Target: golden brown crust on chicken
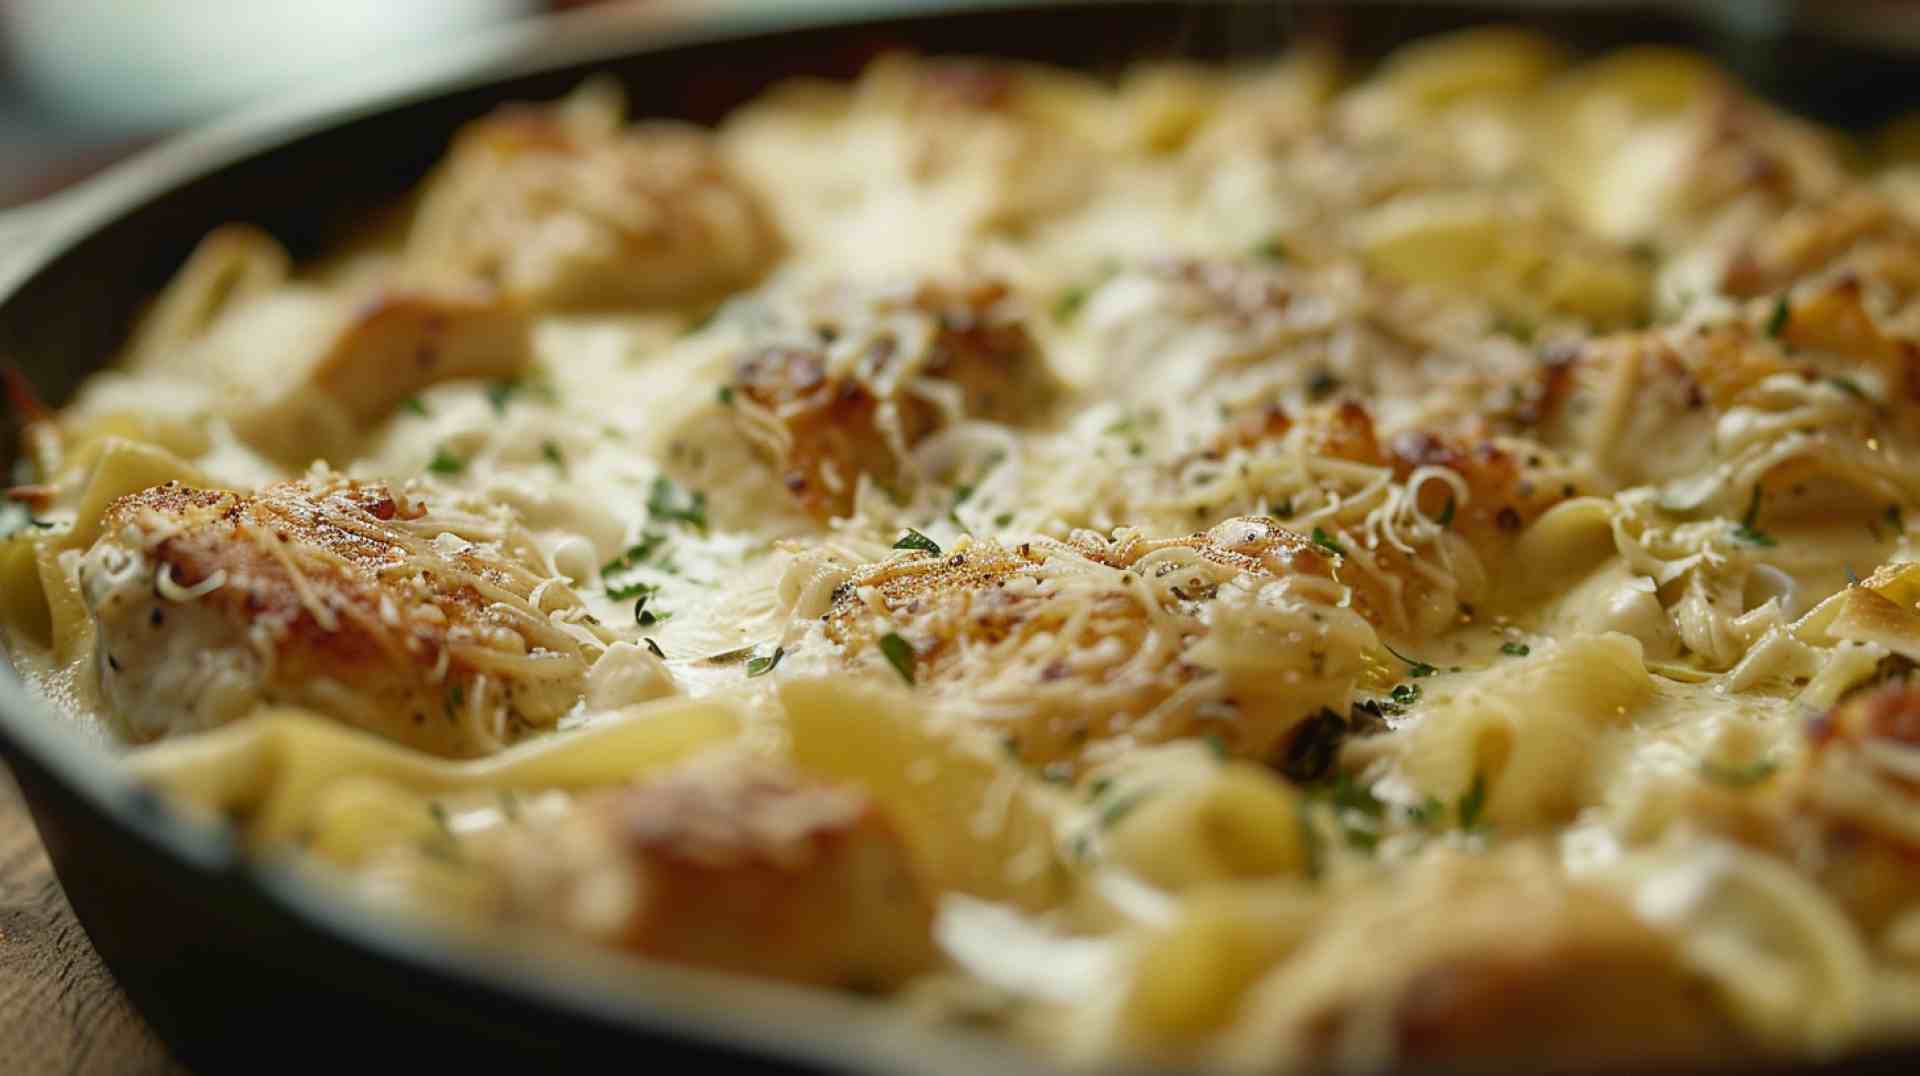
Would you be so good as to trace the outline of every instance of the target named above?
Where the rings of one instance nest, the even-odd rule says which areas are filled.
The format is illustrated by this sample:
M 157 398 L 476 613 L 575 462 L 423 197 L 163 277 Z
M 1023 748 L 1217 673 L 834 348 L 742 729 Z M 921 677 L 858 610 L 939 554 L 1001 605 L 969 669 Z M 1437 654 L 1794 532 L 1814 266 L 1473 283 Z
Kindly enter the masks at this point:
M 783 246 L 755 193 L 727 166 L 709 134 L 687 125 L 656 121 L 621 130 L 568 115 L 561 107 L 509 106 L 463 129 L 427 190 L 406 244 L 410 267 L 427 278 L 483 283 L 537 308 L 664 305 L 700 302 L 752 282 L 775 260 Z
M 1130 744 L 1159 742 L 1213 731 L 1237 755 L 1268 758 L 1297 723 L 1334 699 L 1343 707 L 1359 650 L 1372 638 L 1362 619 L 1341 606 L 1337 556 L 1268 518 L 1230 519 L 1206 533 L 1160 540 L 1133 536 L 1111 541 L 1083 531 L 1066 543 L 1040 539 L 1008 549 L 990 540 L 973 541 L 939 556 L 913 554 L 866 567 L 839 589 L 826 618 L 826 635 L 855 660 L 895 630 L 913 649 L 914 680 L 942 695 L 977 704 L 1022 760 L 1040 764 L 1104 757 Z M 1239 649 L 1265 638 L 1288 652 L 1250 663 Z
M 1872 932 L 1920 901 L 1920 833 L 1909 820 L 1920 801 L 1920 685 L 1901 679 L 1856 692 L 1807 726 L 1811 749 L 1803 766 L 1784 776 L 1786 801 L 1794 818 L 1776 838 L 1789 847 L 1799 844 L 1817 878 Z M 1811 829 L 1796 840 L 1795 825 Z
M 1729 256 L 1721 284 L 1731 296 L 1754 297 L 1769 295 L 1807 283 L 1848 274 L 1867 277 L 1889 291 L 1896 302 L 1904 302 L 1920 290 L 1920 229 L 1901 215 L 1885 197 L 1865 189 L 1852 189 L 1833 197 L 1795 206 L 1773 226 L 1755 231 Z
M 1357 401 L 1344 401 L 1305 412 L 1296 423 L 1275 406 L 1230 423 L 1222 437 L 1229 447 L 1256 448 L 1295 435 L 1315 458 L 1337 459 L 1390 469 L 1398 482 L 1406 482 L 1424 469 L 1436 468 L 1459 478 L 1467 496 L 1459 498 L 1450 483 L 1423 481 L 1415 496 L 1420 512 L 1429 519 L 1447 519 L 1447 528 L 1461 535 L 1483 556 L 1497 555 L 1514 536 L 1555 505 L 1582 492 L 1558 454 L 1536 442 L 1518 437 L 1494 437 L 1485 421 L 1475 420 L 1456 429 L 1410 428 L 1392 435 L 1384 446 L 1369 411 Z M 1376 624 L 1385 624 L 1389 604 L 1367 579 L 1355 577 L 1356 603 Z M 1409 587 L 1420 587 L 1420 577 L 1399 549 L 1380 545 L 1371 552 Z
M 498 521 L 433 509 L 426 501 L 377 483 L 314 476 L 247 494 L 165 484 L 119 499 L 106 511 L 100 538 L 81 560 L 80 583 L 99 633 L 103 692 L 134 739 L 145 740 L 231 721 L 264 702 L 301 705 L 438 755 L 471 756 L 494 750 L 528 728 L 550 725 L 579 698 L 594 649 L 558 626 L 545 610 L 576 608 L 577 598 L 543 578 L 530 543 Z
M 1625 1064 L 1738 1052 L 1732 1024 L 1717 1009 L 1710 985 L 1680 971 L 1669 943 L 1614 899 L 1594 890 L 1572 889 L 1554 905 L 1517 907 L 1502 929 L 1509 935 L 1480 954 L 1462 953 L 1420 969 L 1402 993 L 1393 1028 L 1401 1058 L 1418 1063 L 1530 1063 L 1544 1057 L 1580 1057 L 1584 1064 Z
M 1742 1049 L 1742 1041 L 1707 983 L 1685 969 L 1672 942 L 1606 890 L 1569 881 L 1535 851 L 1510 850 L 1483 856 L 1443 854 L 1409 865 L 1397 884 L 1353 892 L 1253 995 L 1242 1031 L 1247 1058 L 1280 1056 L 1303 1068 L 1380 1067 L 1391 1061 L 1473 1067 L 1538 1064 L 1543 1057 L 1580 1057 L 1582 1065 L 1621 1066 Z M 1346 947 L 1376 944 L 1392 937 L 1398 958 L 1352 964 L 1342 956 Z M 1344 962 L 1346 975 L 1325 974 Z
M 523 312 L 488 294 L 399 290 L 380 294 L 347 315 L 336 334 L 297 378 L 280 373 L 277 395 L 244 402 L 233 418 L 235 430 L 252 445 L 273 458 L 301 467 L 317 458 L 346 459 L 368 429 L 389 417 L 401 402 L 436 383 L 464 379 L 507 379 L 515 376 L 532 360 L 531 323 Z
M 903 454 L 940 427 L 967 416 L 1017 423 L 1045 408 L 1056 393 L 1053 379 L 1005 285 L 995 280 L 957 284 L 921 283 L 908 288 L 872 293 L 842 285 L 834 289 L 778 342 L 753 346 L 737 359 L 735 378 L 743 427 L 778 460 L 786 486 L 809 513 L 821 518 L 845 513 L 852 505 L 860 474 L 885 486 L 908 479 Z M 941 390 L 958 393 L 955 401 L 942 400 Z
M 887 988 L 937 963 L 932 937 L 933 902 L 913 873 L 904 844 L 874 804 L 857 790 L 825 785 L 758 761 L 731 756 L 694 762 L 645 783 L 589 795 L 564 817 L 513 835 L 479 855 L 507 872 L 511 914 L 586 932 L 624 949 L 665 960 L 806 983 L 864 990 Z M 606 894 L 604 907 L 582 906 L 596 884 Z

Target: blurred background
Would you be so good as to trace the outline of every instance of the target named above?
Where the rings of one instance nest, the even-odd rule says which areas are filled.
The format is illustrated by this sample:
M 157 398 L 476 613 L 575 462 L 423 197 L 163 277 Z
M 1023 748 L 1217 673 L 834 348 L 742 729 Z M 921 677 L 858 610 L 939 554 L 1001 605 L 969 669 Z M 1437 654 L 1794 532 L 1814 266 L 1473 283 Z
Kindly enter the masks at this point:
M 164 135 L 334 73 L 427 48 L 487 26 L 559 10 L 593 6 L 627 8 L 637 18 L 690 19 L 719 10 L 832 0 L 0 0 L 0 207 L 24 202 L 59 188 Z
M 358 65 L 386 62 L 494 24 L 577 7 L 623 8 L 634 17 L 678 21 L 757 7 L 877 5 L 885 0 L 0 0 L 0 208 L 47 194 L 166 134 Z M 1668 0 L 1674 6 L 1719 6 L 1724 16 L 1765 21 L 1784 16 L 1821 23 L 1838 32 L 1920 42 L 1920 0 Z M 1577 0 L 1518 0 L 1522 3 L 1581 3 Z M 937 0 L 894 0 L 903 7 Z

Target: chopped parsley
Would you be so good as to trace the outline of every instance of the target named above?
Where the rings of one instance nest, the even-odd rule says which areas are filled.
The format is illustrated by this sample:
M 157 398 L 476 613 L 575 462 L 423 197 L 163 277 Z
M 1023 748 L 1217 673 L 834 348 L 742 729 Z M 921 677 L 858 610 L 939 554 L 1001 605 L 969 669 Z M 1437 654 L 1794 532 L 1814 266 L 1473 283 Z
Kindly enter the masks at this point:
M 1702 776 L 1716 783 L 1736 788 L 1750 787 L 1764 782 L 1779 770 L 1778 764 L 1770 759 L 1762 758 L 1741 766 L 1728 766 L 1705 760 L 1699 765 Z
M 1334 778 L 1330 791 L 1332 804 L 1341 811 L 1353 810 L 1374 817 L 1380 816 L 1384 810 L 1384 803 L 1373 794 L 1370 786 L 1363 785 L 1355 781 L 1350 774 L 1342 773 Z
M 1438 823 L 1443 819 L 1445 812 L 1445 805 L 1436 797 L 1429 795 L 1421 803 L 1405 809 L 1408 819 L 1415 824 L 1422 827 L 1428 827 Z
M 1279 236 L 1273 235 L 1266 238 L 1257 244 L 1252 251 L 1255 256 L 1268 261 L 1278 263 L 1283 263 L 1289 260 L 1291 256 L 1288 248 Z
M 608 598 L 617 601 L 638 597 L 643 598 L 650 597 L 657 593 L 659 589 L 657 585 L 639 582 L 624 584 L 609 584 L 606 589 Z
M 1861 582 L 1860 578 L 1850 563 L 1843 565 L 1843 567 L 1848 587 L 1850 588 L 1859 586 Z
M 560 447 L 556 441 L 549 439 L 542 441 L 541 448 L 543 458 L 562 472 L 566 472 L 566 463 Z
M 649 601 L 658 594 L 659 586 L 643 583 L 636 583 L 618 587 L 608 586 L 608 596 L 614 600 L 624 600 L 628 598 L 637 598 L 634 608 L 634 616 L 636 623 L 643 627 L 650 627 L 672 618 L 672 613 L 658 614 L 647 608 Z
M 445 475 L 460 474 L 467 467 L 467 461 L 451 453 L 444 445 L 436 449 L 434 454 L 427 464 L 427 469 L 434 474 Z
M 883 656 L 907 684 L 911 685 L 915 683 L 915 670 L 917 654 L 911 644 L 903 637 L 897 633 L 889 632 L 880 638 L 878 645 Z
M 1782 334 L 1790 318 L 1790 309 L 1788 293 L 1782 292 L 1776 299 L 1764 326 L 1764 331 L 1768 337 L 1778 339 Z
M 1085 304 L 1090 294 L 1090 289 L 1084 285 L 1075 285 L 1064 290 L 1055 301 L 1052 311 L 1054 318 L 1061 322 L 1070 322 Z
M 517 379 L 492 381 L 485 391 L 486 398 L 496 414 L 504 414 L 511 400 L 520 391 L 521 385 Z
M 735 389 L 729 385 L 722 385 L 717 392 L 717 401 L 720 405 L 730 407 L 734 404 L 735 396 Z
M 1859 383 L 1850 377 L 1840 376 L 1827 378 L 1828 383 L 1851 396 L 1863 400 L 1872 399 Z
M 1501 647 L 1501 652 L 1509 656 L 1524 657 L 1530 655 L 1530 648 L 1527 644 L 1516 642 L 1506 642 Z
M 1449 529 L 1454 519 L 1456 511 L 1456 501 L 1454 495 L 1449 494 L 1447 501 L 1436 521 L 1440 527 Z
M 429 814 L 444 835 L 449 837 L 453 836 L 449 815 L 445 805 L 437 801 L 430 801 L 427 806 Z
M 1151 789 L 1140 789 L 1129 794 L 1115 797 L 1101 809 L 1098 816 L 1099 826 L 1104 829 L 1114 826 L 1153 794 Z
M 897 550 L 912 550 L 925 552 L 936 557 L 942 555 L 942 548 L 933 540 L 915 529 L 907 528 L 905 534 L 894 543 L 893 548 Z
M 665 536 L 654 532 L 643 532 L 640 542 L 630 547 L 613 560 L 602 566 L 601 571 L 603 576 L 613 574 L 644 565 L 652 559 L 666 541 Z
M 421 417 L 427 417 L 429 412 L 424 403 L 418 396 L 411 396 L 400 402 L 401 409 L 411 414 Z
M 771 655 L 753 657 L 746 662 L 746 676 L 751 679 L 767 674 L 775 669 L 784 656 L 784 648 L 777 645 Z
M 1393 703 L 1400 707 L 1409 707 L 1418 701 L 1421 695 L 1421 688 L 1414 684 L 1400 684 L 1393 688 L 1389 696 Z
M 1224 738 L 1217 733 L 1209 732 L 1201 738 L 1216 760 L 1223 762 L 1229 759 L 1230 753 Z
M 1761 547 L 1771 547 L 1777 544 L 1774 538 L 1756 527 L 1762 498 L 1762 489 L 1757 482 L 1753 488 L 1751 499 L 1740 524 L 1734 531 L 1734 538 Z
M 1343 547 L 1338 543 L 1321 528 L 1317 526 L 1311 531 L 1311 542 L 1334 555 L 1344 557 L 1345 553 Z
M 1003 528 L 1009 526 L 1015 516 L 1012 512 L 1003 512 L 996 516 L 993 521 L 995 526 Z
M 1382 645 L 1396 658 L 1409 666 L 1408 676 L 1415 679 L 1431 676 L 1438 672 L 1437 667 L 1419 660 L 1409 658 L 1384 643 Z
M 1349 846 L 1364 851 L 1372 851 L 1377 845 L 1380 838 L 1380 821 L 1386 806 L 1373 793 L 1370 787 L 1357 783 L 1350 775 L 1343 773 L 1334 778 L 1329 794 L 1336 818 Z
M 1456 807 L 1456 813 L 1462 830 L 1472 830 L 1481 825 L 1486 796 L 1486 787 L 1484 775 L 1476 774 L 1470 787 L 1460 798 Z
M 670 479 L 662 475 L 655 478 L 650 489 L 647 505 L 650 520 L 666 522 L 685 522 L 704 535 L 707 529 L 706 500 L 704 492 L 692 491 L 684 501 L 680 499 L 678 489 Z

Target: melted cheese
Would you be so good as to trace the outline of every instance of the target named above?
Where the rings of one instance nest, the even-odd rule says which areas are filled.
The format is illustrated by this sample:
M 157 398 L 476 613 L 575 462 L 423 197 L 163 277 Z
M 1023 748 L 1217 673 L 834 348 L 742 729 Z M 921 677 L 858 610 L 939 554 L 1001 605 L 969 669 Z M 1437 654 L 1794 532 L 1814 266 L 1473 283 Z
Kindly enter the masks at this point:
M 485 925 L 504 864 L 443 854 L 521 831 L 521 792 L 598 886 L 546 921 L 625 922 L 639 898 L 606 833 L 568 830 L 577 797 L 720 745 L 865 789 L 939 903 L 932 936 L 952 965 L 902 992 L 916 1012 L 989 1020 L 1070 1057 L 1283 1066 L 1698 1060 L 1744 1050 L 1813 1057 L 1920 1033 L 1920 808 L 1911 728 L 1831 731 L 1870 688 L 1920 661 L 1920 608 L 1907 523 L 1918 513 L 1920 263 L 1905 169 L 1859 181 L 1830 140 L 1749 98 L 1692 56 L 1642 49 L 1571 67 L 1552 43 L 1502 30 L 1428 41 L 1348 86 L 1320 48 L 1250 71 L 1147 69 L 1113 89 L 1066 73 L 985 62 L 888 58 L 851 85 L 788 85 L 745 107 L 714 132 L 623 126 L 606 88 L 472 128 L 415 213 L 330 262 L 295 270 L 270 238 L 235 228 L 212 236 L 145 321 L 122 362 L 28 432 L 39 520 L 0 550 L 10 651 L 30 682 L 104 739 L 127 723 L 169 740 L 132 753 L 140 771 L 275 840 L 300 840 L 375 902 Z M 306 474 L 313 460 L 419 499 L 485 506 L 529 543 L 522 611 L 592 662 L 565 717 L 474 764 L 428 760 L 263 700 L 210 732 L 141 723 L 140 700 L 102 692 L 99 591 L 83 579 L 107 504 L 163 481 L 247 491 Z M 203 626 L 186 616 L 150 644 L 116 630 L 190 689 Z M 464 556 L 466 537 L 420 535 L 440 557 Z M 160 597 L 193 607 L 206 580 Z

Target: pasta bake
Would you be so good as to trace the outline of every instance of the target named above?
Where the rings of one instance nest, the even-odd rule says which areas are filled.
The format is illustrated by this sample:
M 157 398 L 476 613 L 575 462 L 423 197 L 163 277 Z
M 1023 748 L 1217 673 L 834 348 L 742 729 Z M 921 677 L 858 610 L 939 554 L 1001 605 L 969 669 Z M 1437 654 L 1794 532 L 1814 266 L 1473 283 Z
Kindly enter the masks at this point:
M 28 422 L 0 550 L 0 619 L 15 670 L 142 780 L 353 901 L 458 937 L 502 937 L 794 983 L 1017 1040 L 1072 1066 L 1154 1061 L 1235 1071 L 1370 1071 L 1411 1064 L 1570 1067 L 1825 1058 L 1920 1037 L 1920 549 L 1920 151 L 1911 125 L 1845 135 L 1782 113 L 1694 54 L 1653 46 L 1582 57 L 1530 32 L 1491 27 L 1421 41 L 1364 67 L 1311 40 L 1263 65 L 1141 64 L 1112 79 L 985 58 L 884 55 L 854 81 L 781 83 L 710 129 L 630 115 L 611 81 L 472 119 L 410 197 L 311 263 L 243 220 L 208 234 L 134 328 L 118 360 L 56 410 L 11 384 Z

